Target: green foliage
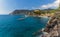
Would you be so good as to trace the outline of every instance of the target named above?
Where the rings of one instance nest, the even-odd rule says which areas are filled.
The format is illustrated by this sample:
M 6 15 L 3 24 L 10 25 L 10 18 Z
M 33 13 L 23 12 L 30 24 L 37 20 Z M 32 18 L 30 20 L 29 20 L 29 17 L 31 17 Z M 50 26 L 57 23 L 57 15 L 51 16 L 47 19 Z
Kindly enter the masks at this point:
M 48 12 L 50 13 L 55 13 L 56 11 L 55 10 L 51 10 L 51 11 Z
M 38 15 L 42 14 L 41 13 L 41 11 L 39 10 L 34 10 L 34 13 Z
M 55 10 L 51 9 L 53 10 L 34 10 L 34 13 L 38 15 L 42 14 L 51 13 L 49 14 L 54 13 L 57 11 Z

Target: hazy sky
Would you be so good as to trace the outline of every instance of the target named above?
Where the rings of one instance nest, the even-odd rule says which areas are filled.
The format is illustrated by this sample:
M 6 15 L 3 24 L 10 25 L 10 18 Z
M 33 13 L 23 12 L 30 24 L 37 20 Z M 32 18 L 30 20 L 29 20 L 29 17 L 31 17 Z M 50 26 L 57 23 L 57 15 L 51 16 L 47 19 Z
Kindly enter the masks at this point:
M 13 11 L 17 9 L 40 9 L 53 8 L 57 8 L 59 3 L 59 0 L 0 0 L 0 14 L 8 14 Z

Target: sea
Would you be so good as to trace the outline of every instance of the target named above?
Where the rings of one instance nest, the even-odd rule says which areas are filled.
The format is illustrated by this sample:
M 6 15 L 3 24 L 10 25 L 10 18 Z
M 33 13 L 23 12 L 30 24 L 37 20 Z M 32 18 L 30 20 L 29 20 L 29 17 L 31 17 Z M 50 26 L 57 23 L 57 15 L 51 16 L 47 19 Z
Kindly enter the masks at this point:
M 41 28 L 45 28 L 46 25 L 49 19 L 49 18 L 40 17 L 36 17 L 30 16 L 26 17 L 23 15 L 0 15 L 0 37 L 34 37 L 34 34 L 32 33 L 38 32 L 36 31 L 43 29 Z M 25 19 L 17 20 L 20 18 L 24 18 Z

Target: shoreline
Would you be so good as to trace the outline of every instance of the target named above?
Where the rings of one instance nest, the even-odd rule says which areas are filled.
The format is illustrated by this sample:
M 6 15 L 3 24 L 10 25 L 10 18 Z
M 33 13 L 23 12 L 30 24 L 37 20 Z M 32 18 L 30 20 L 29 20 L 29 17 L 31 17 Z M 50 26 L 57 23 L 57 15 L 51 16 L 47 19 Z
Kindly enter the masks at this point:
M 42 31 L 42 34 L 41 35 L 38 35 L 38 37 L 42 37 L 42 36 L 50 37 L 51 36 L 53 37 L 56 36 L 59 37 L 60 36 L 60 23 L 59 23 L 60 22 L 59 19 L 56 18 L 52 20 L 51 20 L 53 17 L 50 17 L 51 19 L 49 19 L 49 21 L 47 23 L 48 25 L 47 25 L 45 28 L 42 28 L 41 32 Z M 53 23 L 54 23 L 55 21 L 57 21 L 57 23 L 53 24 L 52 25 L 55 25 L 54 27 L 52 27 L 52 29 L 49 33 L 49 30 L 46 30 L 47 29 L 47 26 L 51 26 L 51 25 L 49 25 L 49 23 L 50 21 L 54 21 Z M 56 24 L 58 23 L 58 25 L 55 25 Z M 59 21 L 59 22 L 58 21 Z M 53 35 L 52 35 L 53 34 Z

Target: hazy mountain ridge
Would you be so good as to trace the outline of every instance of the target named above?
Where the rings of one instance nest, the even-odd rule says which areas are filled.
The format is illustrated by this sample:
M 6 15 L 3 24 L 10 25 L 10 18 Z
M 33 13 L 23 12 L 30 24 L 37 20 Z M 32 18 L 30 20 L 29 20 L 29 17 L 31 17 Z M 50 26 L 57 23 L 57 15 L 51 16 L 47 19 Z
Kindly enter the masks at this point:
M 24 14 L 32 13 L 34 11 L 32 10 L 16 10 L 11 13 L 9 14 L 12 15 Z

